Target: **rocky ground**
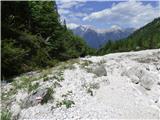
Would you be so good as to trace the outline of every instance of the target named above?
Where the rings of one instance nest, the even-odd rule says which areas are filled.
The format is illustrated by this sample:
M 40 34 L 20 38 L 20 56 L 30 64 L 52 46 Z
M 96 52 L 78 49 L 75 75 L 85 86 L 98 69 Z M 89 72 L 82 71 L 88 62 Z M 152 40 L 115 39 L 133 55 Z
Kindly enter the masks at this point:
M 2 115 L 5 117 L 10 117 L 13 119 L 17 119 L 21 120 L 26 119 L 57 119 L 61 120 L 66 119 L 71 119 L 75 120 L 84 119 L 108 119 L 106 118 L 115 119 L 160 119 L 160 48 L 155 50 L 148 50 L 136 52 L 131 52 L 110 54 L 103 56 L 94 57 L 88 56 L 84 58 L 81 58 L 63 63 L 56 67 L 49 69 L 40 71 L 32 72 L 22 75 L 14 79 L 13 82 L 2 86 Z

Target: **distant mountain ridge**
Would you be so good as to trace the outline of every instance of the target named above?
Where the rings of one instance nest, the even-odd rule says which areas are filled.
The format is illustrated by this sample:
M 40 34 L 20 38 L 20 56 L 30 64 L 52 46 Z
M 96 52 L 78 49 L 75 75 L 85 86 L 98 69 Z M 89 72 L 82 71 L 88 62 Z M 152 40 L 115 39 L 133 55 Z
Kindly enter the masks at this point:
M 104 54 L 116 52 L 120 52 L 136 50 L 154 49 L 156 49 L 160 48 L 160 17 L 158 17 L 151 22 L 142 27 L 134 32 L 126 38 L 115 42 L 111 42 L 111 41 L 107 43 L 100 49 L 99 49 L 98 53 L 100 54 Z
M 120 28 L 115 27 L 110 29 L 102 30 L 96 29 L 90 26 L 81 25 L 71 30 L 75 33 L 73 34 L 75 34 L 83 38 L 87 43 L 90 47 L 95 48 L 99 48 L 109 41 L 110 40 L 114 41 L 128 37 L 129 35 L 135 31 L 135 30 L 136 29 L 132 28 L 123 29 L 119 27 Z

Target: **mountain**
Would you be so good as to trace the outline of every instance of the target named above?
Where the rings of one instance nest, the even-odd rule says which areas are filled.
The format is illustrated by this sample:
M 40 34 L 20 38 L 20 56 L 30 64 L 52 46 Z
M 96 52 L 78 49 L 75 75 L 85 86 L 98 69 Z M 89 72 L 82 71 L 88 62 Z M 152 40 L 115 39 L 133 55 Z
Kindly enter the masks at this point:
M 114 42 L 110 41 L 104 46 L 99 50 L 99 54 L 104 54 L 114 52 L 120 52 L 125 51 L 138 50 L 151 49 L 155 49 L 160 48 L 160 34 L 159 36 L 160 30 L 160 17 L 155 19 L 154 20 L 143 27 L 137 30 L 131 34 L 131 35 L 124 39 L 122 39 L 118 41 Z
M 85 39 L 85 40 L 90 47 L 95 48 L 99 48 L 103 45 L 109 40 L 115 41 L 120 39 L 128 37 L 128 36 L 136 29 L 132 28 L 123 29 L 115 27 L 107 30 L 98 30 L 90 26 L 81 25 L 71 30 L 75 33 L 73 34 L 75 34 Z
M 12 83 L 3 83 L 1 87 L 2 94 L 1 99 L 1 114 L 2 120 L 25 120 L 23 119 L 32 120 L 44 119 L 57 120 L 82 120 L 115 119 L 152 119 L 159 120 L 160 100 L 160 61 L 160 57 L 158 58 L 160 51 L 155 49 L 153 50 L 148 50 L 135 52 L 117 53 L 107 55 L 103 56 L 90 56 L 83 58 L 73 59 L 62 63 L 55 67 L 27 73 L 15 78 Z

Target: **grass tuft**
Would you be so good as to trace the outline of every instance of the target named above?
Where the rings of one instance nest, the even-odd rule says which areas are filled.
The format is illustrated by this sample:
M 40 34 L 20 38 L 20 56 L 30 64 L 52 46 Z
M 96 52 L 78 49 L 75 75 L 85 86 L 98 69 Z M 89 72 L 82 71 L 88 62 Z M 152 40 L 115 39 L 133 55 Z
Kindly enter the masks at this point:
M 7 109 L 2 109 L 1 114 L 1 120 L 11 120 L 11 115 L 12 115 L 10 111 Z

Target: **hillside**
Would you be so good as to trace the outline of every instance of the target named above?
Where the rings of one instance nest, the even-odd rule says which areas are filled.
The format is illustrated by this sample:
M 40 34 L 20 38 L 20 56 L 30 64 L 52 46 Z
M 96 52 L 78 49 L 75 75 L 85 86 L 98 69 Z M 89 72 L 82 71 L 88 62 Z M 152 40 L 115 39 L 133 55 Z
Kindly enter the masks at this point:
M 74 120 L 81 119 L 160 119 L 159 113 L 160 109 L 160 49 L 153 50 L 148 50 L 136 52 L 130 52 L 122 53 L 110 54 L 103 56 L 95 57 L 97 56 L 81 58 L 65 62 L 56 67 L 55 67 L 41 71 L 36 71 L 24 74 L 14 79 L 13 83 L 2 84 L 2 119 L 12 118 L 17 120 L 28 119 L 60 119 L 58 120 L 70 119 Z
M 85 26 L 81 25 L 76 28 L 72 29 L 72 30 L 74 34 L 79 36 L 83 38 L 90 47 L 93 48 L 99 49 L 102 45 L 106 44 L 109 40 L 116 41 L 127 37 L 136 30 L 133 28 L 128 28 L 124 29 L 120 28 L 115 28 L 107 29 L 102 31 L 101 29 L 101 31 L 96 29 L 89 26 Z
M 160 34 L 159 36 L 160 30 L 160 18 L 157 18 L 152 21 L 152 22 L 137 30 L 135 32 L 125 39 L 123 39 L 119 41 L 114 42 L 110 41 L 101 48 L 98 52 L 99 54 L 103 54 L 115 52 L 129 51 L 134 50 L 138 50 L 151 49 L 160 48 Z

